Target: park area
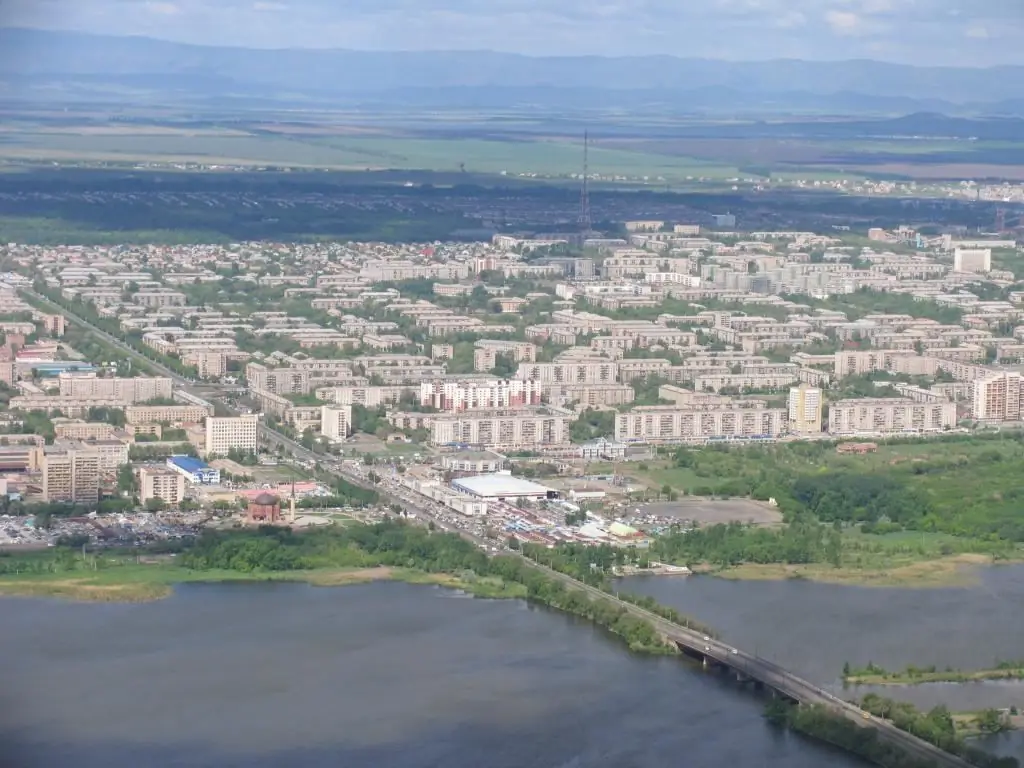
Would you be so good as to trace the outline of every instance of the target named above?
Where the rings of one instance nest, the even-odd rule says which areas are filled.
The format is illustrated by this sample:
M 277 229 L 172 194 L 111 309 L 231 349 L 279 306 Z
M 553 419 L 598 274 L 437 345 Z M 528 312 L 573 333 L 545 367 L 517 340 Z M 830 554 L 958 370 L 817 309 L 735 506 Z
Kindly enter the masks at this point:
M 751 498 L 764 501 L 774 497 L 787 520 L 806 512 L 825 523 L 861 524 L 867 532 L 919 531 L 1024 543 L 1024 520 L 1019 512 L 1024 493 L 1024 445 L 1021 434 L 1005 433 L 882 442 L 870 453 L 843 453 L 834 442 L 797 442 L 736 448 L 722 446 L 666 448 L 657 460 L 630 466 L 630 477 L 650 489 L 672 488 L 684 501 L 688 497 Z

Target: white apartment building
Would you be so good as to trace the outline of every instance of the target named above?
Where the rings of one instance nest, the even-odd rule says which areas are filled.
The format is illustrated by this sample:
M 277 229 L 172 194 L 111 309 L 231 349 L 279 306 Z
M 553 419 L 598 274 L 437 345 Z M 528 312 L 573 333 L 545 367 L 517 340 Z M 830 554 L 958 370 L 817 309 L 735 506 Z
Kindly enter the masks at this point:
M 321 433 L 332 442 L 341 442 L 347 438 L 352 426 L 352 407 L 348 405 L 344 406 L 335 405 L 333 406 L 322 406 L 321 411 Z
M 615 440 L 624 443 L 666 443 L 723 439 L 772 439 L 784 434 L 787 412 L 783 409 L 753 408 L 717 408 L 713 410 L 693 408 L 681 408 L 674 405 L 640 407 L 616 417 L 615 430 Z
M 789 430 L 796 434 L 813 434 L 822 432 L 823 394 L 820 388 L 803 385 L 790 390 L 788 401 Z
M 972 382 L 972 418 L 979 421 L 1003 422 L 1008 421 L 1020 421 L 1022 412 L 1021 400 L 1024 389 L 1021 373 L 1006 371 L 992 374 L 984 378 L 977 379 Z
M 157 498 L 163 500 L 168 506 L 176 506 L 185 498 L 186 484 L 184 475 L 164 468 L 154 468 L 146 467 L 139 470 L 140 500 L 144 503 L 150 499 Z
M 860 398 L 838 401 L 829 407 L 829 433 L 837 435 L 909 433 L 942 431 L 955 427 L 957 418 L 955 403 L 917 403 L 907 398 Z
M 420 383 L 419 405 L 447 412 L 496 408 L 510 409 L 526 405 L 541 405 L 542 384 L 538 381 L 517 379 L 509 380 L 492 379 L 490 380 L 465 380 L 461 381 L 439 380 Z
M 227 455 L 231 449 L 236 449 L 255 453 L 258 449 L 258 417 L 255 413 L 234 417 L 206 417 L 206 435 L 205 450 L 207 455 Z

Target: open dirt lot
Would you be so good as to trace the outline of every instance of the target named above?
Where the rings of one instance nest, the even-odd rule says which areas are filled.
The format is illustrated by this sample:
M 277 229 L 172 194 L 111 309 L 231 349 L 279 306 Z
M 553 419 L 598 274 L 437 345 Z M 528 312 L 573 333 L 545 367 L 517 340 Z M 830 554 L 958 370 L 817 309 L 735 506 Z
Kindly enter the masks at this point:
M 641 513 L 667 517 L 675 517 L 681 520 L 688 520 L 700 525 L 711 525 L 732 522 L 750 523 L 756 525 L 774 525 L 782 522 L 782 515 L 778 510 L 761 503 L 743 499 L 718 500 L 714 499 L 688 499 L 674 502 L 656 502 L 641 506 Z

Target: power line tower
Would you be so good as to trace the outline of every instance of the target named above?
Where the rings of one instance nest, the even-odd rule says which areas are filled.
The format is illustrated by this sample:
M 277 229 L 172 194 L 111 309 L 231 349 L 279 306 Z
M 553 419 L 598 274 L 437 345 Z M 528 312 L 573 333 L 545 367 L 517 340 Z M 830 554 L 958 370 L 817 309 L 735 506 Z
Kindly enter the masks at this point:
M 586 130 L 584 136 L 583 171 L 581 185 L 580 207 L 578 219 L 578 225 L 582 234 L 586 234 L 592 231 L 592 221 L 589 194 L 589 160 L 588 156 L 589 146 L 589 136 Z

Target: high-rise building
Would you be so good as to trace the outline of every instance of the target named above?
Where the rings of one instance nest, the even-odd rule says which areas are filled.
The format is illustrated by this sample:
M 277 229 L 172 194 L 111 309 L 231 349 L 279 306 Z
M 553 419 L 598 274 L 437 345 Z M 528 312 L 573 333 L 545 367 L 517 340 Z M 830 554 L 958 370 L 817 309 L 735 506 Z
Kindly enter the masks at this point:
M 101 461 L 100 453 L 93 448 L 69 445 L 48 448 L 44 451 L 42 463 L 43 483 L 43 499 L 47 502 L 66 502 L 84 504 L 98 504 Z
M 979 421 L 991 421 L 996 422 L 1021 420 L 1021 397 L 1024 390 L 1021 373 L 1005 371 L 972 381 L 972 418 Z
M 789 390 L 788 415 L 790 431 L 797 434 L 821 433 L 822 429 L 822 420 L 823 402 L 822 389 L 803 385 Z
M 335 442 L 345 440 L 351 430 L 352 418 L 352 407 L 348 405 L 335 405 L 333 406 L 323 406 L 321 410 L 321 433 L 330 440 Z
M 205 449 L 207 455 L 227 455 L 231 449 L 235 449 L 255 453 L 258 449 L 258 416 L 253 413 L 236 417 L 206 417 L 206 438 Z

